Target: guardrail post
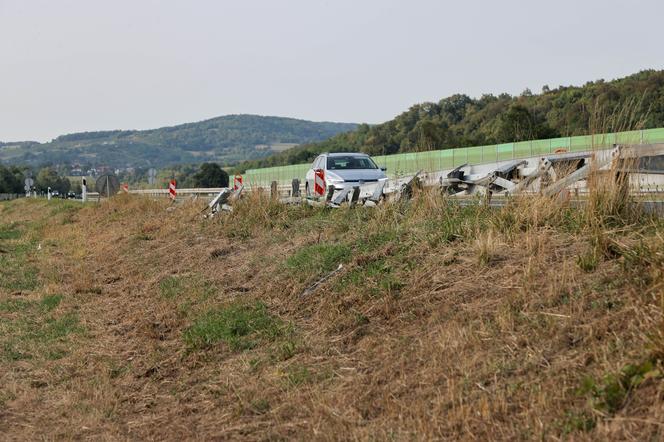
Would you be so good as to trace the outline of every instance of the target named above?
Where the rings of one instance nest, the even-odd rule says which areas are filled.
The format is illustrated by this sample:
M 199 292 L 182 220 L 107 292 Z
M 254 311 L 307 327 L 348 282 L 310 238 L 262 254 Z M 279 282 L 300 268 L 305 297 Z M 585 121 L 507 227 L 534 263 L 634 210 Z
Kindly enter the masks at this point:
M 360 192 L 360 188 L 359 186 L 355 186 L 353 189 L 353 191 L 350 204 L 351 207 L 354 207 L 357 203 L 359 199 Z
M 292 181 L 292 187 L 291 196 L 294 197 L 299 197 L 300 195 L 300 180 L 296 178 L 295 177 Z

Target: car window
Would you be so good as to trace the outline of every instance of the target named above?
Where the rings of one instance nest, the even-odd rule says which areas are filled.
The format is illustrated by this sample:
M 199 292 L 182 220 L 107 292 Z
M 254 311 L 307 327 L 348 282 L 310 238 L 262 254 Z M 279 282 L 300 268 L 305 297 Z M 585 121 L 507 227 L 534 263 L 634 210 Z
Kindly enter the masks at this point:
M 362 169 L 377 169 L 376 164 L 368 157 L 347 155 L 349 156 L 343 156 L 327 157 L 327 170 L 339 170 Z

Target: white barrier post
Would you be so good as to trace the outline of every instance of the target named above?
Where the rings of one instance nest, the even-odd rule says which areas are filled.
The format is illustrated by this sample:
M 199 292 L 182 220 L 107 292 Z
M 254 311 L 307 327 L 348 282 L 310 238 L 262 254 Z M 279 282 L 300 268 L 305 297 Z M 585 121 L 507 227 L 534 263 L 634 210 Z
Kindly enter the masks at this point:
M 86 177 L 82 177 L 82 202 L 84 202 L 84 204 L 87 200 L 87 182 Z

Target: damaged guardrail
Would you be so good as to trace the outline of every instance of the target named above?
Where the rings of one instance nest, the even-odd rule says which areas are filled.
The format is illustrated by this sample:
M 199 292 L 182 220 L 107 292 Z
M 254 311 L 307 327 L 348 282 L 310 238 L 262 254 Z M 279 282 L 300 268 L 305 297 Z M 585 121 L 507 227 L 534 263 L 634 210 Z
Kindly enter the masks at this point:
M 377 205 L 386 200 L 406 200 L 412 197 L 415 187 L 437 187 L 449 197 L 462 197 L 476 195 L 490 199 L 492 195 L 501 196 L 535 193 L 553 196 L 569 188 L 582 193 L 585 189 L 583 181 L 587 179 L 591 172 L 607 170 L 620 162 L 619 166 L 633 159 L 664 156 L 664 143 L 648 145 L 616 145 L 612 148 L 585 152 L 563 152 L 530 158 L 478 165 L 464 164 L 448 171 L 428 172 L 419 171 L 413 175 L 378 182 L 364 183 L 339 189 L 329 185 L 322 196 L 313 197 L 301 195 L 301 179 L 294 178 L 290 185 L 280 185 L 274 180 L 269 189 L 271 198 L 286 204 L 307 204 L 332 208 Z M 212 217 L 219 213 L 232 211 L 232 203 L 245 193 L 264 189 L 241 186 L 237 189 L 191 189 L 190 194 L 200 195 L 216 193 L 205 209 L 206 217 Z M 664 174 L 651 173 L 631 169 L 625 171 L 624 175 L 638 175 L 637 185 L 650 191 L 664 191 Z M 144 195 L 152 191 L 142 191 Z

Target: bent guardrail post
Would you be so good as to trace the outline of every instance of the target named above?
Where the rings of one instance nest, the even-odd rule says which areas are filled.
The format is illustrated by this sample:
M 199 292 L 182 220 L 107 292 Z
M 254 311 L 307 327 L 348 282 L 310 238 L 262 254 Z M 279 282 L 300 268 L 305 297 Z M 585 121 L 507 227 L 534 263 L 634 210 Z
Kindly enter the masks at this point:
M 237 189 L 233 191 L 230 198 L 229 199 L 234 201 L 235 200 L 239 199 L 244 189 L 244 185 L 242 183 Z
M 619 158 L 621 149 L 620 146 L 616 146 L 608 155 L 604 154 L 601 158 L 597 157 L 598 152 L 590 162 L 563 178 L 558 180 L 542 190 L 543 195 L 548 196 L 553 196 L 572 184 L 587 177 L 593 169 L 598 170 L 611 163 L 614 159 Z
M 350 207 L 354 207 L 357 203 L 359 199 L 360 191 L 360 186 L 354 186 L 352 190 L 353 190 L 352 197 L 351 195 Z
M 537 168 L 534 172 L 529 175 L 525 177 L 510 190 L 505 193 L 510 194 L 516 194 L 526 190 L 532 184 L 539 178 L 550 170 L 552 166 L 552 164 L 550 160 L 546 158 L 541 158 Z
M 370 201 L 376 204 L 380 202 L 380 201 L 383 197 L 384 188 L 385 188 L 387 181 L 383 181 L 378 183 L 378 184 L 374 189 L 373 193 L 372 194 L 368 199 Z
M 353 189 L 349 187 L 345 188 L 335 195 L 334 199 L 333 199 L 329 202 L 332 207 L 337 207 L 343 203 L 347 198 L 348 195 Z
M 213 198 L 207 206 L 207 207 L 203 209 L 203 212 L 210 210 L 211 211 L 210 216 L 214 216 L 214 214 L 218 213 L 221 207 L 225 206 L 229 199 L 232 193 L 231 189 L 223 189 L 218 195 Z
M 325 202 L 327 203 L 331 202 L 333 196 L 335 191 L 335 187 L 333 185 L 329 185 L 331 186 L 328 186 L 327 193 L 325 198 Z
M 407 200 L 411 198 L 413 193 L 413 188 L 418 185 L 419 181 L 419 175 L 423 172 L 420 169 L 416 174 L 411 177 L 408 181 L 402 185 L 399 193 L 398 200 L 402 200 L 403 199 Z

